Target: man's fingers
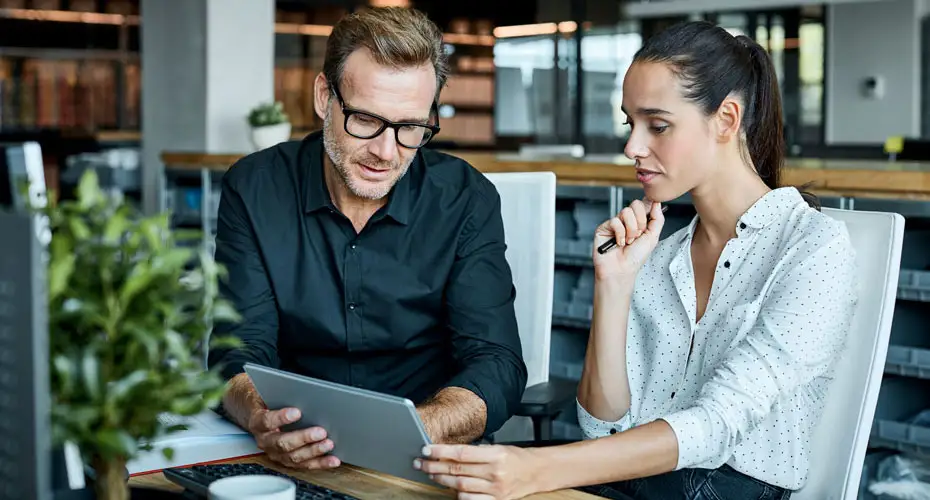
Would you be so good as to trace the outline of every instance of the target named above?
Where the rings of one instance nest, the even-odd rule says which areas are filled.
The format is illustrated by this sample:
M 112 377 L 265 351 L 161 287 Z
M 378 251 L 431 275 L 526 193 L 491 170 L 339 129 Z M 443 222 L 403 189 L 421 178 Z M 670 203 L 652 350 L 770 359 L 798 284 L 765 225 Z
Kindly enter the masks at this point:
M 264 412 L 258 422 L 258 431 L 268 432 L 273 431 L 285 425 L 298 421 L 301 415 L 299 410 L 295 408 L 286 408 L 278 410 L 269 410 Z
M 300 463 L 312 459 L 320 457 L 333 450 L 335 444 L 330 440 L 325 438 L 324 440 L 303 446 L 293 451 L 289 452 L 290 459 L 296 463 Z
M 276 433 L 273 437 L 272 446 L 278 450 L 285 453 L 291 453 L 310 444 L 315 443 L 326 438 L 326 433 L 321 427 L 313 427 L 284 433 Z
M 341 465 L 341 460 L 335 456 L 329 456 L 313 458 L 296 464 L 295 468 L 308 470 L 323 469 L 328 469 L 338 467 Z

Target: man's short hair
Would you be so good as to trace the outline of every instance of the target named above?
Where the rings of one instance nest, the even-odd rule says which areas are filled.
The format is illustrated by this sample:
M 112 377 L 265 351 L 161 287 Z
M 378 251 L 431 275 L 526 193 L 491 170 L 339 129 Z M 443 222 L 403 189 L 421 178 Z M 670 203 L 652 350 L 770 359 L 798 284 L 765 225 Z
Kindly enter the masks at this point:
M 448 58 L 443 49 L 442 32 L 425 14 L 412 8 L 394 7 L 362 8 L 346 16 L 335 25 L 327 41 L 323 72 L 329 85 L 341 86 L 345 60 L 357 49 L 366 48 L 378 64 L 399 69 L 431 64 L 436 74 L 436 97 L 444 86 L 449 73 Z

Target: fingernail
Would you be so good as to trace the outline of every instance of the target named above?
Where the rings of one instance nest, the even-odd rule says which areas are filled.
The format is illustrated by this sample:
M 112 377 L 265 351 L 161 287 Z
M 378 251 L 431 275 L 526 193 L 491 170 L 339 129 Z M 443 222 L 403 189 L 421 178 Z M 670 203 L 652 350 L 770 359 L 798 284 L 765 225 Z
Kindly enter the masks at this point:
M 321 429 L 314 429 L 310 431 L 310 438 L 316 441 L 318 441 L 324 438 L 324 435 Z
M 415 459 L 413 462 L 413 467 L 418 470 L 421 469 L 421 460 L 419 459 Z
M 421 451 L 422 455 L 426 456 L 430 456 L 430 452 L 431 452 L 430 448 L 426 446 L 424 446 Z
M 295 409 L 289 409 L 286 414 L 286 416 L 289 420 L 293 421 L 299 419 L 300 415 L 299 410 Z

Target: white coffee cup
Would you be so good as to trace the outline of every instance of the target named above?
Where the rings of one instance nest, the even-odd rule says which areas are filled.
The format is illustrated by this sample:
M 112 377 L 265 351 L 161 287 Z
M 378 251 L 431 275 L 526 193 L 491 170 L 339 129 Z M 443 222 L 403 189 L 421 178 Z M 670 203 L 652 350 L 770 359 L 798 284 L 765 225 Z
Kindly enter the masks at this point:
M 211 483 L 208 490 L 210 500 L 296 500 L 296 484 L 292 481 L 282 477 L 270 475 L 242 475 L 220 479 Z

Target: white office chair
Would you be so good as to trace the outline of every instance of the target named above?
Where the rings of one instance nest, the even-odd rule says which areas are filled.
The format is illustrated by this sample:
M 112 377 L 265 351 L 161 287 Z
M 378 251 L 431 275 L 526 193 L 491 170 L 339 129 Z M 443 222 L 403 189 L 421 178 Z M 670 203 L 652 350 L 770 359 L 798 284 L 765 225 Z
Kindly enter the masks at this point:
M 501 209 L 507 247 L 506 257 L 512 271 L 514 284 L 516 289 L 515 310 L 524 358 L 528 372 L 527 387 L 540 386 L 549 381 L 549 355 L 553 298 L 555 222 L 555 204 L 556 176 L 551 172 L 485 173 L 494 184 L 501 198 Z M 528 429 L 525 412 L 518 412 L 518 416 L 511 420 L 495 436 L 496 440 L 512 441 L 525 439 Z
M 843 500 L 856 499 L 884 369 L 895 304 L 903 239 L 904 219 L 900 214 L 832 209 L 824 208 L 824 213 L 846 224 L 855 251 L 859 274 L 859 300 L 843 359 L 839 363 L 835 378 L 830 389 L 823 417 L 813 432 L 811 467 L 807 484 L 791 496 L 792 500 Z

